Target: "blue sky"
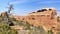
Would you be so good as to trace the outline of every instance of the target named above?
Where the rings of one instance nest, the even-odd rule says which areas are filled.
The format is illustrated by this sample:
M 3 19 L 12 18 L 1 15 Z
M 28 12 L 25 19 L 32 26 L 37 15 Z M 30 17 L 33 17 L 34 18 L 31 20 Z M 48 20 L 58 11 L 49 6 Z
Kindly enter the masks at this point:
M 58 15 L 60 15 L 60 0 L 0 0 L 0 12 L 1 12 L 7 9 L 6 7 L 9 6 L 7 4 L 9 1 L 12 5 L 13 4 L 14 8 L 13 12 L 12 10 L 11 12 L 16 15 L 24 15 L 33 11 L 35 11 L 42 8 L 48 8 L 52 7 L 56 8 Z

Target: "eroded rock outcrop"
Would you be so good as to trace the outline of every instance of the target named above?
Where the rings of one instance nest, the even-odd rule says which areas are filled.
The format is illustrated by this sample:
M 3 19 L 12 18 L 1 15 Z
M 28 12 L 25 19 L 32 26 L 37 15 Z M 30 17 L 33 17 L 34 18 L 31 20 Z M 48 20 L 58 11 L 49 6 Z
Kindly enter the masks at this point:
M 29 13 L 27 16 L 15 16 L 14 18 L 18 19 L 16 20 L 21 20 L 25 22 L 27 21 L 28 22 L 31 24 L 38 26 L 41 26 L 39 25 L 43 26 L 43 27 L 46 31 L 52 28 L 54 32 L 57 32 L 57 13 L 55 9 L 53 8 L 47 8 L 45 9 L 39 10 L 36 12 Z
M 15 18 L 18 20 L 21 20 L 25 22 L 27 22 L 34 25 L 38 26 L 42 26 L 43 27 L 45 31 L 47 31 L 52 28 L 54 30 L 52 31 L 56 33 L 53 34 L 56 34 L 57 30 L 58 23 L 57 20 L 57 13 L 55 9 L 56 8 L 44 8 L 46 9 L 39 10 L 35 12 L 30 13 L 26 16 L 9 16 Z M 6 14 L 2 13 L 2 16 Z

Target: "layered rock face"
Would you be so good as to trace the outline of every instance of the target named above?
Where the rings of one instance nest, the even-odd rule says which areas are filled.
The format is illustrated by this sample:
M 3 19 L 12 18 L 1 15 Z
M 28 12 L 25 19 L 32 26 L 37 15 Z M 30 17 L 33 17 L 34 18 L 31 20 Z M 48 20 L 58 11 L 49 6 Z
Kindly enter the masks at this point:
M 21 20 L 25 22 L 27 22 L 34 25 L 38 26 L 42 26 L 45 30 L 46 31 L 47 31 L 52 28 L 54 33 L 55 32 L 57 31 L 57 24 L 58 26 L 57 21 L 57 13 L 55 9 L 53 8 L 44 8 L 46 9 L 39 10 L 35 12 L 30 13 L 26 16 L 10 16 L 16 18 L 17 20 Z
M 33 12 L 28 15 L 29 16 L 24 17 L 25 21 L 27 21 L 32 24 L 36 25 L 40 26 L 39 25 L 44 27 L 45 30 L 47 30 L 51 28 L 57 28 L 57 14 L 55 9 L 53 8 L 49 9 L 51 8 L 47 9 L 44 9 L 36 11 L 38 12 Z
M 57 27 L 57 13 L 55 9 L 53 8 L 44 8 L 46 9 L 39 10 L 35 12 L 30 13 L 26 16 L 15 16 L 14 18 L 18 19 L 16 20 L 21 20 L 25 22 L 27 22 L 34 25 L 38 26 L 42 26 L 46 31 L 52 28 L 55 29 L 52 31 L 56 31 Z

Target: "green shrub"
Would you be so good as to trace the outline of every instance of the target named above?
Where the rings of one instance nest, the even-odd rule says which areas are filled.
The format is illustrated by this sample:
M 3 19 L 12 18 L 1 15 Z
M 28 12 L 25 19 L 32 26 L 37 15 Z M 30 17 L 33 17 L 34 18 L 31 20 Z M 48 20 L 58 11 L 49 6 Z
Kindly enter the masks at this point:
M 8 30 L 8 34 L 17 34 L 19 33 L 15 30 Z
M 50 30 L 48 30 L 47 34 L 53 34 L 53 32 L 51 28 Z
M 14 30 L 10 29 L 10 28 L 9 24 L 4 23 L 0 23 L 0 34 L 18 34 L 16 30 Z

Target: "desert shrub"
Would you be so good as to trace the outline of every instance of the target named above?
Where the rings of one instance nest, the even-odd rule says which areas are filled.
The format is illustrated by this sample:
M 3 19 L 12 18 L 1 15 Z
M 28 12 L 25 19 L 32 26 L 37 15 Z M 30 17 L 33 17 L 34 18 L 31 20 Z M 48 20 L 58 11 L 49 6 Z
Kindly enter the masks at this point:
M 48 30 L 47 34 L 53 34 L 53 32 L 51 28 L 50 30 Z
M 36 27 L 37 26 L 32 26 L 32 29 L 29 30 L 28 34 L 46 34 L 45 30 L 40 26 Z
M 60 34 L 60 31 L 56 33 L 56 34 Z
M 17 25 L 22 26 L 23 26 L 24 22 L 23 24 L 23 21 L 19 21 L 18 20 Z
M 16 20 L 15 18 L 10 18 L 9 16 L 9 20 L 13 21 L 17 21 Z
M 10 21 L 13 22 L 14 25 L 19 25 L 19 26 L 23 25 L 23 22 L 21 20 L 17 20 L 14 18 L 9 18 Z
M 57 20 L 59 23 L 60 21 L 60 17 L 58 15 Z
M 31 26 L 27 21 L 25 24 L 22 25 L 24 25 L 26 30 L 31 28 L 29 27 Z
M 17 31 L 15 30 L 10 29 L 10 28 L 9 24 L 4 23 L 0 23 L 0 34 L 17 34 Z
M 8 34 L 17 34 L 19 33 L 15 30 L 8 30 Z

